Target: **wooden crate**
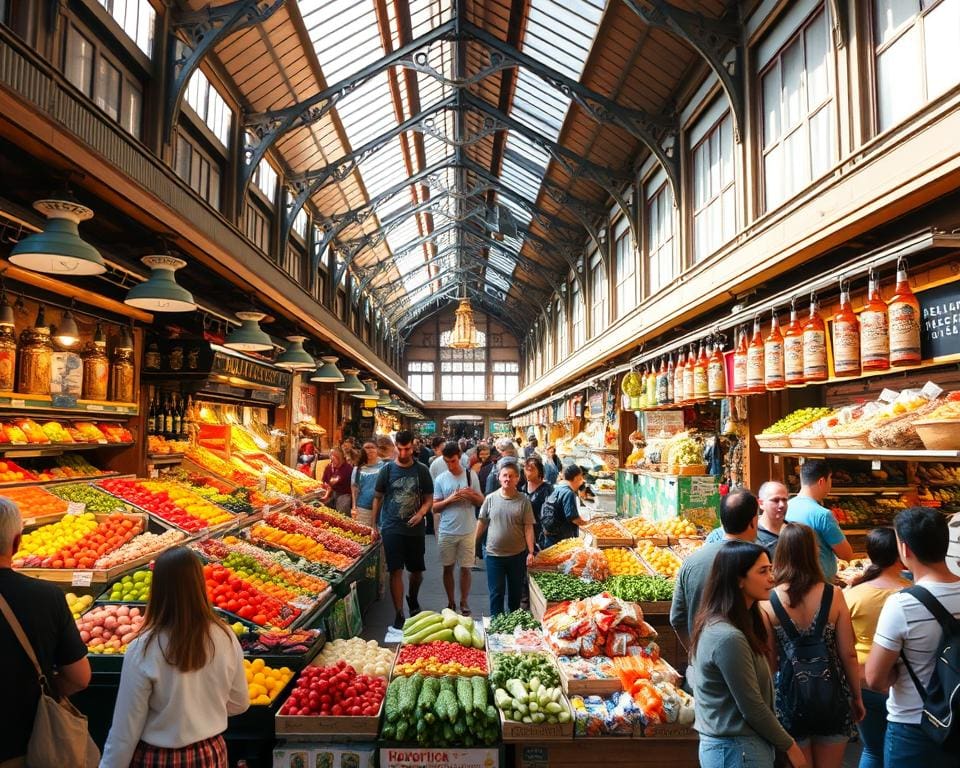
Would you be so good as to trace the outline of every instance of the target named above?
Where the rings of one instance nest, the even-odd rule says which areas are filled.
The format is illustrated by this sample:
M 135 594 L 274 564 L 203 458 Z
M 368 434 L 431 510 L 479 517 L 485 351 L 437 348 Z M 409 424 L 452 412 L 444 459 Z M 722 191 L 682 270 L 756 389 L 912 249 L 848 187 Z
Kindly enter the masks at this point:
M 602 765 L 606 768 L 662 768 L 667 765 L 673 768 L 695 768 L 699 767 L 698 750 L 699 745 L 697 738 L 656 740 L 652 739 L 614 737 L 574 738 L 571 742 L 527 742 L 515 748 L 514 768 L 582 768 L 586 765 Z
M 618 677 L 606 678 L 599 678 L 577 679 L 567 676 L 564 664 L 558 663 L 562 690 L 566 695 L 571 696 L 575 695 L 586 696 L 592 695 L 609 696 L 622 690 L 621 682 Z
M 385 702 L 385 697 L 376 716 L 298 716 L 277 714 L 275 718 L 275 732 L 277 736 L 365 736 L 375 739 L 379 733 L 379 725 Z
M 538 621 L 542 621 L 547 607 L 547 602 L 539 586 L 535 580 L 531 578 L 529 581 L 529 608 L 530 612 Z
M 571 719 L 568 723 L 546 724 L 529 724 L 507 720 L 502 711 L 499 711 L 503 742 L 558 741 L 572 741 L 574 729 L 572 711 L 566 698 L 562 697 L 560 703 L 564 705 L 571 714 Z

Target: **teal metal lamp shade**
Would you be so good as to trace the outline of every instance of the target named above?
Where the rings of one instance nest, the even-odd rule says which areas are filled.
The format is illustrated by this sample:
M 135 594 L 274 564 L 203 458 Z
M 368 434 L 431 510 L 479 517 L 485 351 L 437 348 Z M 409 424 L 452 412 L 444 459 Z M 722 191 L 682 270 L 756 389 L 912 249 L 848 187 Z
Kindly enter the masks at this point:
M 383 389 L 378 390 L 379 396 L 377 402 L 378 407 L 383 407 L 389 405 L 391 399 L 390 397 L 389 390 Z
M 48 218 L 41 232 L 31 234 L 19 241 L 11 251 L 9 260 L 17 266 L 41 273 L 84 276 L 101 274 L 106 271 L 104 260 L 95 248 L 79 237 L 78 222 L 93 218 L 92 210 L 75 202 L 60 200 L 41 200 L 34 203 L 34 208 Z
M 255 351 L 268 351 L 273 349 L 273 344 L 269 336 L 260 328 L 259 321 L 265 317 L 264 313 L 254 312 L 237 312 L 236 316 L 241 320 L 241 326 L 230 331 L 225 340 L 224 346 L 231 349 L 244 352 Z
M 393 411 L 399 411 L 401 406 L 399 401 L 397 400 L 395 396 L 391 396 L 391 400 L 389 405 L 386 408 Z
M 362 380 L 365 389 L 361 392 L 354 392 L 353 396 L 359 399 L 370 400 L 379 400 L 379 394 L 376 388 L 376 381 L 371 379 Z
M 340 371 L 336 364 L 339 359 L 334 356 L 321 356 L 321 363 L 310 377 L 310 381 L 314 382 L 331 383 L 338 383 L 345 382 L 345 378 L 344 373 Z
M 365 387 L 358 377 L 359 369 L 348 368 L 343 370 L 344 376 L 343 381 L 335 385 L 335 389 L 342 392 L 349 393 L 361 392 L 365 391 Z
M 316 360 L 303 348 L 303 343 L 307 338 L 303 336 L 288 336 L 286 339 L 292 343 L 280 354 L 275 362 L 275 366 L 292 371 L 309 371 L 314 369 L 316 365 Z
M 175 271 L 187 265 L 185 261 L 173 256 L 160 254 L 144 256 L 141 261 L 152 270 L 149 279 L 131 288 L 124 300 L 125 304 L 148 311 L 157 312 L 183 312 L 196 310 L 196 304 L 192 294 L 176 282 Z

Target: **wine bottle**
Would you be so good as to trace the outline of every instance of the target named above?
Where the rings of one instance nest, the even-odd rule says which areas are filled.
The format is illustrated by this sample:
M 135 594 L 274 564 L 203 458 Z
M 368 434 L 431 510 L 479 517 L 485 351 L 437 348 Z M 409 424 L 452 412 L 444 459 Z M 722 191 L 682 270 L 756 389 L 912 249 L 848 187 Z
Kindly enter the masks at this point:
M 764 342 L 764 385 L 767 390 L 777 390 L 785 388 L 784 347 L 784 339 L 780 331 L 776 309 L 771 309 L 771 324 L 770 331 Z
M 811 293 L 809 315 L 803 326 L 803 373 L 806 383 L 825 381 L 828 377 L 826 335 L 824 323 L 818 312 L 818 305 L 815 293 Z
M 161 394 L 158 390 L 156 394 L 156 406 L 154 418 L 154 434 L 158 436 L 162 436 L 164 428 L 163 407 L 163 403 Z
M 180 426 L 178 436 L 181 439 L 185 439 L 187 434 L 187 422 L 186 403 L 185 399 L 182 395 L 179 402 L 179 414 L 180 418 L 179 420 Z
M 170 397 L 168 396 L 165 400 L 163 413 L 164 423 L 163 431 L 164 437 L 169 439 L 172 434 L 172 423 L 173 425 L 172 408 L 170 402 Z
M 155 395 L 151 398 L 148 410 L 147 423 L 147 429 L 148 435 L 156 435 L 155 426 L 155 421 L 154 423 L 156 408 L 156 398 Z
M 871 269 L 869 273 L 866 303 L 859 316 L 861 362 L 864 371 L 887 370 L 890 366 L 889 356 L 890 350 L 887 305 L 880 295 L 879 284 L 875 271 Z
M 180 432 L 180 409 L 177 396 L 174 394 L 172 402 L 172 415 L 171 438 L 174 439 L 178 439 Z
M 895 291 L 888 304 L 890 359 L 891 366 L 902 366 L 919 364 L 921 360 L 920 337 L 920 312 L 919 303 L 910 286 L 905 259 L 900 257 L 897 267 L 897 281 Z
M 840 306 L 833 320 L 833 348 L 834 372 L 837 377 L 846 377 L 857 376 L 861 375 L 860 352 L 860 334 L 859 321 L 851 306 L 849 290 L 849 281 L 841 280 L 840 293 Z
M 756 394 L 765 392 L 764 359 L 764 345 L 759 314 L 755 314 L 754 320 L 753 333 L 747 349 L 746 393 L 751 394 Z
M 684 366 L 683 382 L 684 390 L 684 402 L 693 402 L 695 398 L 695 368 L 696 364 L 695 347 L 691 342 L 689 350 L 688 356 Z

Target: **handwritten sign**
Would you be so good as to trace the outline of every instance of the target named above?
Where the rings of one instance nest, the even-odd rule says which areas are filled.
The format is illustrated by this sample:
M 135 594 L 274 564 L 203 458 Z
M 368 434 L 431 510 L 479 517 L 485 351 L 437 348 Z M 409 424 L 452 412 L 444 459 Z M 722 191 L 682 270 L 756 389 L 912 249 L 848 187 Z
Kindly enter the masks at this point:
M 75 571 L 72 576 L 71 585 L 75 587 L 86 587 L 90 586 L 92 582 L 93 574 L 91 571 Z
M 68 502 L 66 513 L 70 515 L 79 515 L 83 514 L 86 510 L 85 503 L 81 502 Z

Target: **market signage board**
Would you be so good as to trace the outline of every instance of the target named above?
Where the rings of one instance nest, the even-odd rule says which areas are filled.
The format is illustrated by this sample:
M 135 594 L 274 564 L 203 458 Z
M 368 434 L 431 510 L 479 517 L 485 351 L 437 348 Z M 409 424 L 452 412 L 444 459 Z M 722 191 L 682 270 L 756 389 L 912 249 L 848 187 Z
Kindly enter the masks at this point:
M 916 294 L 921 309 L 921 356 L 924 361 L 951 356 L 960 355 L 960 281 L 955 281 L 921 291 Z
M 381 748 L 380 753 L 380 768 L 499 768 L 499 750 L 495 748 L 484 749 L 410 748 Z
M 419 423 L 419 430 L 421 434 L 426 435 L 432 435 L 436 433 L 436 421 L 424 421 Z
M 663 436 L 673 436 L 684 429 L 683 410 L 667 410 L 665 411 L 647 411 L 643 412 L 644 424 L 644 436 L 648 440 Z

